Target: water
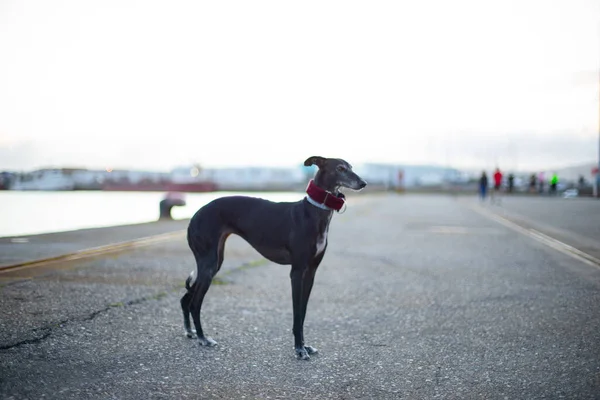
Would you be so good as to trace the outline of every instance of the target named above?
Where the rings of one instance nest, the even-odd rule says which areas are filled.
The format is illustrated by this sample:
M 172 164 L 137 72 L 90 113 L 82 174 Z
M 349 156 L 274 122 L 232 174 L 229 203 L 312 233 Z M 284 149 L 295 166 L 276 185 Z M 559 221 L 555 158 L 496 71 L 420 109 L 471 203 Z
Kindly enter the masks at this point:
M 57 192 L 42 192 L 0 191 L 0 237 L 11 236 L 19 236 L 82 229 L 149 222 L 158 220 L 159 210 L 159 202 L 164 198 L 165 192 L 111 192 L 89 191 Z M 236 193 L 225 192 L 211 192 L 207 193 L 193 193 L 185 194 L 186 206 L 174 207 L 171 212 L 174 219 L 189 219 L 200 207 L 214 199 L 226 195 L 239 194 L 265 198 L 274 201 L 297 201 L 304 197 L 304 193 L 294 192 Z

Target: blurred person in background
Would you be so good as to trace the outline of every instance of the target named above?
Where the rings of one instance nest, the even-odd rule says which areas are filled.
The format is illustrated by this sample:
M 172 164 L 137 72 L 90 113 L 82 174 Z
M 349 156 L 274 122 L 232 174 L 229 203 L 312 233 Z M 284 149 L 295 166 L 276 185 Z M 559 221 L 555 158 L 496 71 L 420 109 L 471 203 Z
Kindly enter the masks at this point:
M 530 193 L 535 193 L 537 184 L 537 178 L 535 173 L 532 173 L 530 177 L 530 182 L 529 189 Z
M 557 187 L 559 180 L 557 173 L 555 171 L 552 176 L 550 180 L 550 194 L 555 195 L 557 194 Z
M 508 177 L 508 192 L 511 193 L 513 192 L 514 186 L 514 180 L 515 178 L 513 174 L 511 172 Z
M 500 195 L 501 188 L 503 175 L 498 167 L 497 167 L 493 176 L 494 182 L 494 187 L 491 198 L 492 203 L 500 203 L 501 200 Z
M 487 193 L 488 183 L 488 179 L 486 174 L 484 170 L 479 180 L 479 192 L 481 201 L 484 201 Z

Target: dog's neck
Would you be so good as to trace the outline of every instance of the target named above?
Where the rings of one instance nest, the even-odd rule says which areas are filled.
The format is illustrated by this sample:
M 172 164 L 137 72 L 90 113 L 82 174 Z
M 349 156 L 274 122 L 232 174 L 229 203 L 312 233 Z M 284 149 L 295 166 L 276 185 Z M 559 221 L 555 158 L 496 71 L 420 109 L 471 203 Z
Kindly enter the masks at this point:
M 340 211 L 343 207 L 345 203 L 345 199 L 344 195 L 340 193 L 334 194 L 333 192 L 325 190 L 317 185 L 312 179 L 308 185 L 306 191 L 307 195 L 306 200 L 314 206 L 327 211 Z
M 318 171 L 313 179 L 316 186 L 320 188 L 337 196 L 339 195 L 339 191 L 340 185 L 335 182 L 328 182 L 326 175 Z

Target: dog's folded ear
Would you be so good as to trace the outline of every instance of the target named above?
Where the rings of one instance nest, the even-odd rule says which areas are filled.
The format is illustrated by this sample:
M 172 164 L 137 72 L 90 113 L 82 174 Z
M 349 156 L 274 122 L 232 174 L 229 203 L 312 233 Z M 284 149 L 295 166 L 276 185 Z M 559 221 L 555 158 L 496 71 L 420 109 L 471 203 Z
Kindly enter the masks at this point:
M 323 166 L 326 160 L 326 158 L 318 156 L 312 156 L 305 160 L 304 165 L 305 166 L 317 165 L 320 169 Z

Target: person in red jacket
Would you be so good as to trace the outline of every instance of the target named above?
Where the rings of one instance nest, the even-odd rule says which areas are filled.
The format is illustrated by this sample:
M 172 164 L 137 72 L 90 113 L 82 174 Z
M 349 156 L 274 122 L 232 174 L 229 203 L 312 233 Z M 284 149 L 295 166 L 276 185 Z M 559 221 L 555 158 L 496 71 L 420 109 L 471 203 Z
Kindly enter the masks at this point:
M 494 180 L 494 189 L 497 191 L 499 191 L 502 183 L 502 180 L 503 176 L 499 168 L 496 168 L 496 170 L 493 176 Z
M 500 168 L 496 168 L 496 172 L 494 172 L 494 194 L 491 199 L 493 203 L 498 202 L 499 204 L 500 200 L 500 188 L 502 185 L 502 172 L 500 172 Z

